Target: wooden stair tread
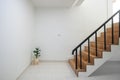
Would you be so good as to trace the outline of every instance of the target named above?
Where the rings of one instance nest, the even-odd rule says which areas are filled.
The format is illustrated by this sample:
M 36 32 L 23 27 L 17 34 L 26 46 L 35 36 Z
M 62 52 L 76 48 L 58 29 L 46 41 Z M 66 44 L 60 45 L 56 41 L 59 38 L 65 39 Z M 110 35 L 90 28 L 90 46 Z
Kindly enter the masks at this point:
M 103 49 L 104 51 L 104 44 L 98 43 L 97 44 L 97 48 Z M 106 49 L 107 51 L 111 51 L 111 45 L 110 44 L 106 44 Z M 90 47 L 96 47 L 96 43 L 91 43 L 90 41 Z
M 106 32 L 106 35 L 112 35 L 112 32 Z M 114 35 L 117 35 L 119 31 L 118 32 L 114 32 Z M 104 35 L 104 32 L 99 33 L 102 35 Z
M 119 32 L 119 27 L 118 26 L 114 26 L 113 29 L 114 32 Z M 110 27 L 106 29 L 107 32 L 111 32 L 112 31 L 112 27 Z
M 80 55 L 77 55 L 78 65 L 79 67 L 80 63 Z M 82 61 L 83 65 L 86 65 L 88 64 L 84 64 L 87 62 L 82 58 Z M 74 63 L 75 62 L 75 58 L 77 57 L 73 58 Z M 86 67 L 85 66 L 82 68 L 86 69 Z
M 117 44 L 115 45 L 119 44 L 119 37 L 114 37 L 114 43 L 112 44 Z M 99 36 L 101 37 L 97 37 L 97 41 L 99 42 L 100 41 L 104 42 L 104 36 Z M 112 38 L 111 37 L 107 37 L 106 39 L 106 43 L 112 43 Z
M 111 36 L 107 36 L 106 39 L 107 40 L 112 40 Z M 97 37 L 99 38 L 103 40 L 104 40 L 104 36 L 99 36 L 101 37 Z M 114 36 L 115 39 L 120 37 L 118 37 L 118 36 Z
M 96 56 L 90 53 L 90 56 L 94 58 L 96 58 Z M 88 52 L 84 50 L 83 52 L 87 54 L 88 56 Z
M 82 62 L 86 65 L 90 64 L 90 65 L 93 65 L 93 63 L 88 63 L 88 61 L 82 58 Z M 79 61 L 81 61 L 79 60 Z M 80 59 L 80 58 L 79 58 Z
M 98 47 L 97 52 L 97 58 L 102 58 L 103 56 L 102 57 L 103 53 L 103 49 L 99 49 Z M 95 47 L 91 47 L 90 53 L 95 56 L 96 56 L 96 48 Z M 85 46 L 85 50 L 87 53 L 88 49 L 87 51 L 88 47 Z
M 82 63 L 86 65 L 88 65 L 88 61 L 86 60 L 82 57 Z M 80 62 L 80 56 L 78 54 L 78 61 L 80 64 L 79 60 Z M 92 66 L 92 63 L 91 64 Z
M 104 50 L 99 48 L 97 50 L 102 52 Z M 95 50 L 97 48 L 94 47 L 90 47 L 90 48 Z M 88 48 L 88 46 L 86 46 L 84 47 Z
M 113 24 L 114 31 L 119 31 L 119 23 L 118 22 L 116 23 Z M 110 31 L 109 30 L 111 31 L 112 27 L 108 27 L 106 31 Z
M 119 32 L 114 32 L 113 35 L 114 38 L 119 37 Z M 111 38 L 112 36 L 112 32 L 107 33 L 109 32 L 106 33 L 107 38 Z M 104 37 L 104 32 L 102 32 L 100 36 L 103 37 Z
M 114 31 L 113 29 L 114 32 L 119 32 L 119 28 L 118 30 L 119 27 L 114 27 Z M 112 28 L 108 28 L 107 27 L 106 32 L 111 32 L 112 30 Z
M 103 45 L 104 47 L 104 42 L 97 42 L 97 46 L 98 45 Z M 93 45 L 94 44 L 95 46 L 96 43 L 95 42 L 91 42 L 89 43 Z M 106 46 L 110 46 L 111 44 L 112 43 L 107 43 Z
M 99 53 L 98 52 L 97 57 L 95 52 L 95 56 L 93 53 L 90 53 L 90 57 L 95 58 L 102 58 L 102 51 L 101 53 L 101 57 Z M 84 50 L 84 53 L 85 51 L 88 56 L 88 52 Z
M 100 41 L 98 42 L 97 43 L 98 44 L 104 44 L 104 41 Z M 94 41 L 89 42 L 92 43 L 96 43 Z M 111 43 L 107 43 L 107 45 L 111 45 Z
M 106 44 L 111 45 L 118 45 L 118 43 L 106 42 Z M 103 43 L 104 45 L 104 41 L 100 41 L 99 39 L 98 43 Z
M 69 63 L 71 66 L 76 75 L 78 76 L 78 72 L 86 72 L 86 69 L 81 69 L 79 68 L 81 67 L 77 66 L 78 69 L 75 69 L 75 60 L 73 59 L 69 59 Z

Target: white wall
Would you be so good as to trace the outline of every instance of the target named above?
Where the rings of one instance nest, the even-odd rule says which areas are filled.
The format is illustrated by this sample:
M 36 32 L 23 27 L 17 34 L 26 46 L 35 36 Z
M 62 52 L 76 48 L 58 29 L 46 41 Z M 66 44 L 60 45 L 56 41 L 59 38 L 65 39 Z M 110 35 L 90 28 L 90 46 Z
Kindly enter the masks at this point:
M 42 51 L 41 54 L 42 52 L 40 59 L 43 60 L 66 60 L 71 57 L 71 53 L 73 48 L 74 48 L 84 39 L 92 32 L 97 28 L 107 19 L 108 15 L 108 9 L 107 0 L 85 0 L 80 7 L 73 8 L 69 9 L 57 9 L 43 8 L 38 8 L 36 15 L 36 34 L 35 45 L 36 47 L 40 47 Z
M 120 0 L 115 0 L 115 2 L 113 4 L 113 13 L 118 12 L 116 11 L 120 10 Z
M 113 14 L 117 12 L 119 9 L 120 11 L 120 0 L 115 0 L 117 1 L 113 2 L 113 6 L 112 4 L 113 10 Z M 115 23 L 116 22 L 120 21 L 119 20 L 118 16 L 119 14 L 114 18 Z
M 34 13 L 33 8 L 31 2 L 28 1 L 30 0 L 0 0 L 0 80 L 16 80 L 16 79 L 30 63 L 31 57 L 32 42 L 33 28 Z
M 120 61 L 120 37 L 119 39 L 119 45 L 112 45 L 115 47 L 112 47 L 112 50 L 110 54 L 112 54 L 112 56 L 109 61 Z

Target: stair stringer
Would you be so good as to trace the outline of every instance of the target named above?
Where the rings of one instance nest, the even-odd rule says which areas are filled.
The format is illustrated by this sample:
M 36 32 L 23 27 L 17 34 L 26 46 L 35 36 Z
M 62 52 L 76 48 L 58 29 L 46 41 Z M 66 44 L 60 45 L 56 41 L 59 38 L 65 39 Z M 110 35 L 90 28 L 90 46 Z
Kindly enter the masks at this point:
M 88 77 L 94 72 L 107 61 L 115 54 L 112 54 L 113 51 L 115 51 L 113 50 L 117 48 L 120 49 L 120 45 L 115 45 L 111 45 L 111 52 L 105 52 L 104 50 L 103 55 L 103 57 L 101 58 L 95 58 L 94 61 L 94 65 L 87 65 L 87 69 L 86 67 L 87 71 L 85 72 L 80 72 L 78 73 L 78 77 Z M 119 44 L 120 44 L 120 38 L 119 40 Z M 116 55 L 117 55 L 117 54 L 116 53 Z

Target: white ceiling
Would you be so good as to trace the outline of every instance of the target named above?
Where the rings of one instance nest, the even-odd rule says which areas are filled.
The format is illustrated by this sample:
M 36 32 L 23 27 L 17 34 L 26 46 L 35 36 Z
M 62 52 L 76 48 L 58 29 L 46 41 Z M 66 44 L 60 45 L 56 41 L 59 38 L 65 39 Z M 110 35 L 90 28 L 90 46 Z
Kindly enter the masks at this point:
M 51 7 L 68 7 L 77 6 L 81 4 L 84 0 L 32 0 L 35 6 L 38 7 L 48 7 L 46 8 Z

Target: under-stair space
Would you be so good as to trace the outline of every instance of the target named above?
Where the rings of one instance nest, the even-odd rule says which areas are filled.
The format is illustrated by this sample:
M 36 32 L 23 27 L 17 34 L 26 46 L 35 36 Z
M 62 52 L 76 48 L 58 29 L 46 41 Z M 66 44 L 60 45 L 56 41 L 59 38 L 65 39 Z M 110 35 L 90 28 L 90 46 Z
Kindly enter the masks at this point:
M 117 12 L 104 23 L 97 29 L 91 34 L 81 43 L 75 48 L 74 48 L 72 52 L 73 56 L 73 58 L 68 60 L 71 67 L 74 71 L 75 73 L 78 77 L 81 76 L 89 76 L 102 65 L 110 58 L 111 58 L 112 54 L 109 52 L 111 52 L 113 47 L 115 46 L 113 45 L 119 45 L 120 29 L 120 10 Z M 118 20 L 119 20 L 118 22 L 114 22 L 114 18 L 117 14 L 118 16 Z M 98 32 L 102 27 L 103 31 L 98 33 Z M 93 38 L 94 36 L 94 39 L 91 40 L 91 36 Z M 82 45 L 85 43 L 87 43 L 87 45 Z M 107 25 L 109 22 L 109 26 Z

